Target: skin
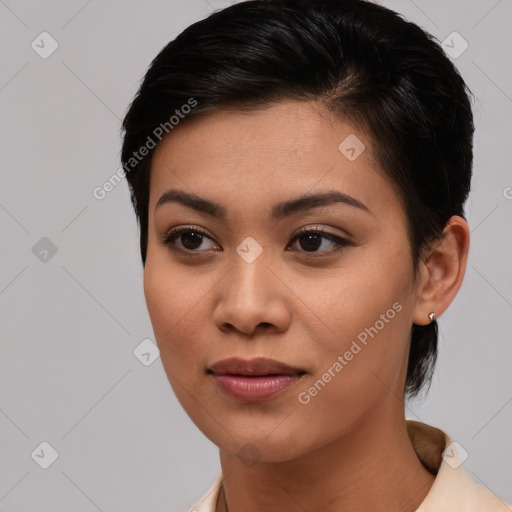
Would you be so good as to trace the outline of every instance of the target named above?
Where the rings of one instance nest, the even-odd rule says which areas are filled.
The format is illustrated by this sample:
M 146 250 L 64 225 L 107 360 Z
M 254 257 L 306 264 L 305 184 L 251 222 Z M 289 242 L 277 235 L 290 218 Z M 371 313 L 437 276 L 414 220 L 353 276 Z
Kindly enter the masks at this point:
M 356 125 L 335 118 L 316 103 L 286 101 L 252 112 L 221 111 L 181 123 L 158 145 L 152 158 L 147 257 L 144 274 L 144 293 L 163 365 L 176 396 L 197 427 L 219 448 L 224 482 L 218 509 L 232 512 L 275 511 L 414 511 L 425 498 L 435 478 L 421 464 L 408 437 L 404 414 L 404 393 L 411 324 L 429 324 L 428 314 L 434 310 L 439 318 L 454 298 L 464 277 L 470 233 L 464 220 L 453 216 L 440 239 L 422 259 L 415 280 L 405 218 L 398 192 L 383 174 L 373 154 L 371 137 Z M 298 382 L 270 401 L 244 404 L 226 396 L 205 369 L 215 362 L 233 356 L 247 359 L 261 356 L 281 361 L 306 372 Z M 273 204 L 303 195 L 337 190 L 364 202 L 369 211 L 339 203 L 295 214 L 276 223 L 268 217 Z M 403 307 L 308 404 L 299 403 L 298 394 L 309 389 L 344 354 L 362 331 L 375 324 L 397 302 Z M 155 207 L 160 196 L 170 188 L 188 192 L 222 204 L 229 212 L 224 222 L 174 202 Z M 321 237 L 315 245 L 294 237 L 300 227 L 321 228 L 350 242 L 338 252 L 330 240 Z M 170 228 L 190 225 L 208 233 L 202 240 L 178 236 L 173 245 L 184 253 L 174 252 L 161 241 Z M 355 161 L 349 161 L 337 147 L 351 133 L 364 142 L 366 149 Z M 248 235 L 254 238 L 264 250 L 254 262 L 248 264 L 235 250 Z M 244 446 L 249 452 L 249 465 L 236 455 Z M 186 256 L 197 251 L 200 257 Z

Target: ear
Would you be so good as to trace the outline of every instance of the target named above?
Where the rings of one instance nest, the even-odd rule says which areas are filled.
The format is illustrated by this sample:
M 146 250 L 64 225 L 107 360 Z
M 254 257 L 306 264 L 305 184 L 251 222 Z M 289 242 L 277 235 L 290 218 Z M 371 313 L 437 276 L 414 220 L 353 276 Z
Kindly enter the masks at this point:
M 437 318 L 446 310 L 455 297 L 462 283 L 466 268 L 469 248 L 470 234 L 467 222 L 459 216 L 452 216 L 445 226 L 441 238 L 435 241 L 432 246 L 425 254 L 419 264 L 419 280 L 416 292 L 417 298 L 413 318 L 413 322 L 418 325 L 426 325 L 430 323 L 429 314 L 433 312 Z

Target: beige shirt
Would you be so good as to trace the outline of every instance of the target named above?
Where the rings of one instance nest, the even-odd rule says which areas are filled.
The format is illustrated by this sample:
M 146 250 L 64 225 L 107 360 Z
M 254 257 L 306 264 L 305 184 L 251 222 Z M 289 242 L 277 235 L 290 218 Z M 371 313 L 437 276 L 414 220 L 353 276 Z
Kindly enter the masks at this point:
M 452 443 L 451 438 L 441 430 L 423 423 L 411 420 L 406 420 L 408 435 L 419 458 L 425 467 L 436 476 L 433 484 L 428 494 L 416 512 L 508 512 L 512 511 L 512 507 L 485 488 L 477 484 L 462 466 L 460 458 L 464 461 L 463 454 L 457 453 L 457 445 Z M 220 474 L 202 498 L 188 512 L 215 512 L 217 502 L 222 485 L 222 474 Z

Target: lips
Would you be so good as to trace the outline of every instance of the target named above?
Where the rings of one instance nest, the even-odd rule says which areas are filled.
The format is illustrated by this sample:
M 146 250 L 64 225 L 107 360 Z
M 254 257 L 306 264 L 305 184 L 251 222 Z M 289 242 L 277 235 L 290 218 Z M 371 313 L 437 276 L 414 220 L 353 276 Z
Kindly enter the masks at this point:
M 300 379 L 306 372 L 298 368 L 295 368 L 278 361 L 264 358 L 258 358 L 247 360 L 236 358 L 230 358 L 215 362 L 208 370 L 221 390 L 229 397 L 235 400 L 243 402 L 260 402 L 272 398 L 286 390 Z

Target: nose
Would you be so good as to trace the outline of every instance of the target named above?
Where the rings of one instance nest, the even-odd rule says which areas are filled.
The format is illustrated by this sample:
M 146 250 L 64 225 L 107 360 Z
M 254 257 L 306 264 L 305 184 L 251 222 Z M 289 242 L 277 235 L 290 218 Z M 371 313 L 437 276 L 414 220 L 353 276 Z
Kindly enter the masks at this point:
M 251 336 L 256 335 L 258 331 L 274 331 L 278 333 L 285 332 L 289 327 L 291 317 L 289 298 L 286 292 L 290 293 L 278 274 L 264 255 L 260 255 L 256 260 L 249 263 L 235 253 L 231 269 L 222 281 L 222 285 L 217 288 L 218 295 L 213 318 L 214 322 L 218 329 L 224 332 L 234 331 Z

